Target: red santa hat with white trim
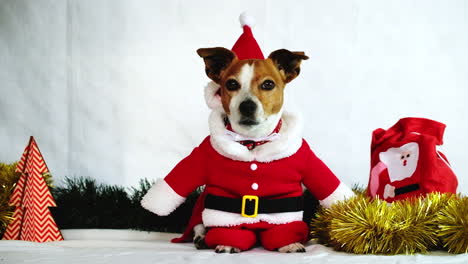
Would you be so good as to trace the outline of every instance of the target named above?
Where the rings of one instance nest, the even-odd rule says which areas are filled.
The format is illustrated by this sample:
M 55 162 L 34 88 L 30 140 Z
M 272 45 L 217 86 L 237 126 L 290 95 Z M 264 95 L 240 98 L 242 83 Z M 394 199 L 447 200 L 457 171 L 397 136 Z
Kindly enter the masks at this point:
M 234 45 L 231 50 L 234 52 L 239 60 L 252 59 L 259 59 L 263 60 L 264 56 L 256 40 L 253 35 L 252 31 L 252 27 L 255 25 L 255 21 L 253 17 L 248 15 L 245 11 L 240 15 L 239 19 L 243 32 L 238 39 Z M 222 109 L 221 99 L 219 93 L 219 85 L 211 81 L 205 88 L 205 100 L 209 108 L 214 110 L 217 109 Z

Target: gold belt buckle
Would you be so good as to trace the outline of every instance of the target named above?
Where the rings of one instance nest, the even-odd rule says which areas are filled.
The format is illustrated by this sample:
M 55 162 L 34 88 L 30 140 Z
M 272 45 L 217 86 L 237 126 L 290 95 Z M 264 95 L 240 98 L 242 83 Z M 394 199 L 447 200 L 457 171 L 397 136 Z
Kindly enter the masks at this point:
M 241 215 L 244 217 L 248 217 L 252 218 L 257 216 L 258 215 L 258 211 L 259 197 L 254 195 L 244 195 L 242 198 L 242 204 Z M 255 203 L 254 212 L 253 214 L 247 214 L 245 213 L 246 205 L 247 201 L 252 201 L 252 199 Z

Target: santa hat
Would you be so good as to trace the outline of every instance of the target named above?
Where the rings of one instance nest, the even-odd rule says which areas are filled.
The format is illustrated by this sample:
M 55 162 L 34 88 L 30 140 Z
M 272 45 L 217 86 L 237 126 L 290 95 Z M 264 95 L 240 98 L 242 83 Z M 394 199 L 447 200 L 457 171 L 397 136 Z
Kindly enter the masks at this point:
M 239 60 L 252 59 L 264 59 L 264 56 L 258 44 L 253 35 L 251 28 L 255 25 L 255 21 L 253 17 L 249 16 L 245 11 L 240 15 L 239 19 L 243 32 L 238 39 L 234 45 L 231 50 L 234 52 Z M 221 99 L 219 93 L 219 85 L 213 82 L 209 82 L 205 89 L 205 99 L 207 104 L 209 108 L 214 109 L 222 109 Z
M 243 29 L 243 33 L 236 42 L 231 50 L 236 54 L 239 60 L 250 59 L 264 59 L 263 54 L 257 42 L 254 37 L 251 28 L 255 25 L 255 21 L 252 16 L 248 16 L 246 12 L 244 12 L 240 15 L 239 19 L 241 26 Z

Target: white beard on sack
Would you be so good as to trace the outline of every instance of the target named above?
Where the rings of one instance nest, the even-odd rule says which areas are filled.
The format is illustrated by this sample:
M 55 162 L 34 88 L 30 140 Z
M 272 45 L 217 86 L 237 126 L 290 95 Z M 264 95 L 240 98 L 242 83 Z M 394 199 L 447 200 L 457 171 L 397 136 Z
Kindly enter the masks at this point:
M 400 181 L 404 179 L 409 178 L 413 175 L 417 168 L 419 157 L 419 145 L 415 142 L 410 142 L 398 148 L 390 148 L 386 151 L 379 154 L 379 157 L 382 163 L 384 163 L 387 168 L 390 180 L 390 182 Z M 395 187 L 389 184 L 387 184 L 384 189 L 384 199 L 395 196 Z

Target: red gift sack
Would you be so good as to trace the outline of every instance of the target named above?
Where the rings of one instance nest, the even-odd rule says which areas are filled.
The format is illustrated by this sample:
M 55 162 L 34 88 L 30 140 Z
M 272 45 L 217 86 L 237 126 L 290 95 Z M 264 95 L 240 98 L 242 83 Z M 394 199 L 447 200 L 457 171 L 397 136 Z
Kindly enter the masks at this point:
M 456 176 L 452 170 L 447 159 L 444 154 L 437 150 L 436 146 L 443 144 L 443 134 L 446 125 L 432 120 L 421 118 L 402 118 L 393 126 L 387 130 L 379 128 L 373 132 L 371 147 L 371 166 L 370 177 L 368 187 L 368 194 L 373 197 L 378 197 L 389 202 L 426 194 L 432 192 L 444 192 L 456 193 L 458 182 Z

